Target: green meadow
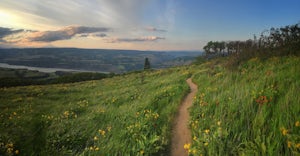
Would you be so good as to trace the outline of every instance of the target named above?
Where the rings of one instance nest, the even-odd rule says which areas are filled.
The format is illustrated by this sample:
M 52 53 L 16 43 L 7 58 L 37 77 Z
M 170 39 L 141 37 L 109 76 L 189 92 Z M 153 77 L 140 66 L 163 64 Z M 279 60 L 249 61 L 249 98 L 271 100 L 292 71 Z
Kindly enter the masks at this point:
M 190 155 L 299 155 L 300 149 L 300 69 L 300 57 L 270 57 L 272 58 L 261 60 L 255 57 L 244 63 L 243 63 L 233 70 L 229 70 L 224 68 L 228 60 L 219 59 L 199 65 L 198 69 L 194 70 L 192 78 L 198 84 L 199 92 L 190 111 L 192 116 L 190 123 L 193 141 L 189 150 Z
M 177 111 L 177 107 L 181 100 L 188 91 L 188 87 L 184 80 L 188 78 L 188 72 L 183 68 L 174 68 L 171 69 L 138 73 L 134 73 L 101 80 L 67 84 L 3 88 L 0 89 L 1 124 L 0 129 L 0 155 L 123 155 L 142 155 L 163 154 L 168 152 L 171 137 L 169 132 L 172 124 L 172 120 Z
M 264 59 L 254 58 L 239 65 L 235 69 L 225 68 L 229 58 L 218 58 L 199 64 L 154 71 L 148 71 L 132 73 L 99 80 L 63 84 L 2 88 L 0 92 L 0 155 L 169 155 L 171 142 L 171 132 L 173 120 L 181 101 L 189 90 L 185 80 L 190 77 L 198 86 L 198 92 L 190 109 L 190 127 L 192 134 L 192 142 L 184 147 L 190 155 L 300 155 L 300 149 L 300 58 L 292 56 L 266 58 Z

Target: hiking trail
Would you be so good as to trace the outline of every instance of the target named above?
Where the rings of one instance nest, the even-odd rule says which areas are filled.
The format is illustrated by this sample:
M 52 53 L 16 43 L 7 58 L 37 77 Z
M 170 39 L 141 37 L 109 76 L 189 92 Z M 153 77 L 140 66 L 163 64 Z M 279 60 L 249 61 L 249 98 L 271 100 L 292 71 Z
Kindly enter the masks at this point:
M 177 116 L 175 117 L 175 121 L 173 126 L 172 135 L 171 155 L 172 156 L 187 156 L 188 152 L 184 149 L 184 144 L 191 143 L 191 135 L 190 130 L 188 125 L 189 119 L 189 113 L 188 108 L 192 105 L 193 99 L 197 91 L 197 85 L 193 83 L 191 78 L 190 78 L 186 80 L 190 88 L 190 92 L 185 98 L 182 102 L 179 108 Z

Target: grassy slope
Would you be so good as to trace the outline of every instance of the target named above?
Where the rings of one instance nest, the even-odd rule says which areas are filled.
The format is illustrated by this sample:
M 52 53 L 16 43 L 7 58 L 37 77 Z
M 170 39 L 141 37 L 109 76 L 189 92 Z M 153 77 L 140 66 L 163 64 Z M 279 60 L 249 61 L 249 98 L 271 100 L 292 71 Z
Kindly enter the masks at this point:
M 193 142 L 189 151 L 191 155 L 284 155 L 299 154 L 300 147 L 300 116 L 300 95 L 300 57 L 286 57 L 282 58 L 272 58 L 264 61 L 253 59 L 239 66 L 237 71 L 230 71 L 222 67 L 226 60 L 216 60 L 203 64 L 145 73 L 145 83 L 141 84 L 141 72 L 102 80 L 70 84 L 21 87 L 0 89 L 0 109 L 1 113 L 0 120 L 0 155 L 18 150 L 21 155 L 46 155 L 50 153 L 57 155 L 73 154 L 80 155 L 105 155 L 110 154 L 141 155 L 166 154 L 170 140 L 169 136 L 171 121 L 182 98 L 188 89 L 185 80 L 192 72 L 193 81 L 197 83 L 199 90 L 194 102 L 194 106 L 190 109 L 192 117 L 190 123 L 192 131 Z
M 144 84 L 141 83 L 141 73 L 131 74 L 98 81 L 92 81 L 79 83 L 58 85 L 32 86 L 0 89 L 0 105 L 1 109 L 0 124 L 0 155 L 14 153 L 27 155 L 64 155 L 68 153 L 72 155 L 100 155 L 108 154 L 115 155 L 119 153 L 134 155 L 143 154 L 141 153 L 149 154 L 166 152 L 170 141 L 169 133 L 171 125 L 171 121 L 184 94 L 188 91 L 188 87 L 185 82 L 188 74 L 181 69 L 169 69 L 167 70 L 144 73 Z
M 230 71 L 223 68 L 224 60 L 217 60 L 201 65 L 194 73 L 193 78 L 199 86 L 198 94 L 191 110 L 192 118 L 190 124 L 192 130 L 193 140 L 190 150 L 191 155 L 257 155 L 294 155 L 299 154 L 300 148 L 300 104 L 300 57 L 285 57 L 283 58 L 272 58 L 262 61 L 258 59 L 253 59 L 239 66 L 237 71 Z

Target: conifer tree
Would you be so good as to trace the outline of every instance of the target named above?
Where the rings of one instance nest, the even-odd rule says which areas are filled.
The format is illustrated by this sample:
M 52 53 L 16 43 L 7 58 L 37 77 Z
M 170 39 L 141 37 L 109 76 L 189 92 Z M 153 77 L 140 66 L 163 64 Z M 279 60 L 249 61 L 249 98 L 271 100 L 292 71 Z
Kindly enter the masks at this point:
M 148 58 L 145 58 L 144 69 L 144 70 L 148 70 L 151 69 L 150 63 Z

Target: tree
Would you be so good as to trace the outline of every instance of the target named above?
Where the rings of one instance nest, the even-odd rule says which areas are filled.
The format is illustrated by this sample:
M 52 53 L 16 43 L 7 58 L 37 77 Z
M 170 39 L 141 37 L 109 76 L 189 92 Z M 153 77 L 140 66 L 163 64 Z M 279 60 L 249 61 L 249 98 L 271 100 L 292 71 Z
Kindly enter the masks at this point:
M 221 55 L 224 56 L 224 51 L 226 47 L 224 46 L 226 46 L 224 41 L 220 41 L 222 42 L 217 42 L 217 44 L 219 49 L 219 53 L 220 57 Z
M 145 58 L 144 69 L 144 70 L 148 70 L 151 69 L 150 63 L 148 58 Z

